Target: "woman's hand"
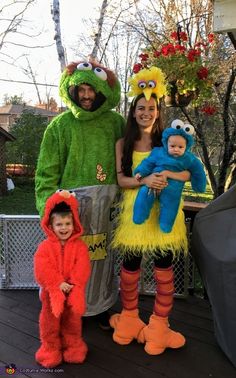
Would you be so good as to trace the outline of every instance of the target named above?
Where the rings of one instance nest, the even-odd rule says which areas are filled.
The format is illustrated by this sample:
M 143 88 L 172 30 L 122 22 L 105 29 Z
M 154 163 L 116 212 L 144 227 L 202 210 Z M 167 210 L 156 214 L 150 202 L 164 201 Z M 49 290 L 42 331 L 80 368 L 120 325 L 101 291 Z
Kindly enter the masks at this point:
M 160 174 L 165 176 L 167 180 L 167 178 L 168 178 L 180 181 L 186 182 L 191 180 L 191 176 L 190 172 L 186 170 L 187 171 L 175 172 L 167 170 L 163 170 Z
M 165 188 L 168 184 L 165 174 L 153 173 L 150 175 L 145 177 L 140 180 L 141 184 L 143 184 L 147 186 L 152 189 L 154 189 L 160 191 Z

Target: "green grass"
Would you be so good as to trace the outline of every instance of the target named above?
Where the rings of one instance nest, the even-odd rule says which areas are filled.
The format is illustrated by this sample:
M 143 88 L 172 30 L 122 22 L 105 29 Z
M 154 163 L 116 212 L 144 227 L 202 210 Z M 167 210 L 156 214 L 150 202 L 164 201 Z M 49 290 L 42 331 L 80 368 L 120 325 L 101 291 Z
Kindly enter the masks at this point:
M 13 215 L 33 215 L 38 214 L 35 204 L 34 179 L 14 178 L 15 189 L 8 192 L 7 196 L 0 197 L 0 214 Z M 191 184 L 186 182 L 183 194 L 184 199 L 188 201 L 201 202 L 208 202 L 212 200 L 213 196 L 209 186 L 208 185 L 207 189 L 205 193 L 196 193 L 191 190 Z
M 183 198 L 188 201 L 198 202 L 202 202 L 205 203 L 210 202 L 213 198 L 213 194 L 209 185 L 207 185 L 206 191 L 203 193 L 198 193 L 194 192 L 191 188 L 191 183 L 189 182 L 188 181 L 185 185 L 183 193 Z
M 34 184 L 33 180 L 18 178 L 13 179 L 15 185 L 15 189 L 8 192 L 7 196 L 0 196 L 0 214 L 11 215 L 34 215 L 38 214 L 35 204 Z

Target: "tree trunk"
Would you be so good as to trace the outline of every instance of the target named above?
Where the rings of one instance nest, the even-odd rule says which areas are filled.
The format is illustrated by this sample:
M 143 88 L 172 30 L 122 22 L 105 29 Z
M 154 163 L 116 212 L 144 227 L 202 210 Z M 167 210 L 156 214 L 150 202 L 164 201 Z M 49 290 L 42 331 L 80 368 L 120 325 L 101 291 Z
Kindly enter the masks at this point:
M 63 71 L 66 65 L 65 51 L 63 46 L 62 43 L 61 37 L 60 20 L 60 1 L 58 0 L 53 0 L 51 11 L 53 22 L 54 20 L 55 30 L 55 34 L 54 38 L 56 42 L 57 51 L 58 57 L 61 67 L 61 72 Z
M 101 9 L 100 16 L 98 22 L 98 31 L 95 36 L 94 43 L 94 47 L 90 56 L 91 58 L 96 59 L 97 57 L 99 47 L 102 31 L 103 24 L 104 18 L 106 11 L 107 5 L 107 0 L 103 0 L 102 6 Z
M 230 165 L 231 160 L 235 151 L 235 143 L 236 125 L 233 126 L 233 131 L 231 131 L 232 127 L 229 121 L 229 103 L 232 92 L 236 74 L 236 70 L 232 70 L 228 83 L 226 92 L 225 96 L 223 112 L 224 137 L 224 152 L 220 169 L 218 184 L 218 191 L 217 196 L 218 196 L 224 193 L 227 179 L 227 172 Z

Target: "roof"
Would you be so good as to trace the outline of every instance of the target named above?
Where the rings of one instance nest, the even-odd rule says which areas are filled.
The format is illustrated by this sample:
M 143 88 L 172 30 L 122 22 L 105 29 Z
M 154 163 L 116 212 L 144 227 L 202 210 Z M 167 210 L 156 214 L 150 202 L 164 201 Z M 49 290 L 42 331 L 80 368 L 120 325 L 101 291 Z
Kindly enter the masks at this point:
M 0 128 L 0 136 L 4 136 L 8 141 L 12 141 L 16 139 L 13 135 L 9 133 L 4 129 L 1 127 Z
M 25 110 L 31 111 L 33 113 L 38 114 L 42 116 L 48 116 L 46 117 L 54 116 L 58 115 L 58 112 L 56 112 L 40 108 L 28 105 L 22 104 L 14 105 L 16 104 L 10 104 L 8 105 L 0 106 L 0 114 L 23 114 L 21 113 Z

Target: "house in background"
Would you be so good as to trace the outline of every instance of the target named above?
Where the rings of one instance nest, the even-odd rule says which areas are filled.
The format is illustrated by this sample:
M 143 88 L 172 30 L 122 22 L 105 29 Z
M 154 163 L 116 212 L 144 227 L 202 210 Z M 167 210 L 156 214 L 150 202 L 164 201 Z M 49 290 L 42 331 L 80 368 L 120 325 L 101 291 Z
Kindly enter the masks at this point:
M 214 32 L 223 33 L 227 33 L 235 49 L 236 49 L 236 1 L 234 0 L 214 0 L 213 3 L 213 28 Z
M 5 130 L 9 132 L 10 131 L 10 127 L 21 115 L 24 110 L 26 110 L 33 113 L 33 114 L 40 115 L 47 118 L 49 123 L 53 118 L 59 114 L 59 112 L 53 111 L 48 110 L 44 108 L 29 106 L 30 105 L 21 104 L 13 105 L 15 104 L 10 104 L 8 105 L 0 106 L 0 127 Z
M 6 142 L 9 141 L 14 141 L 15 139 L 16 138 L 0 126 L 0 196 L 2 196 L 6 194 L 7 192 L 7 182 L 6 163 Z
M 23 104 L 10 104 L 8 105 L 0 106 L 0 196 L 6 195 L 7 191 L 7 182 L 6 159 L 6 142 L 15 140 L 14 136 L 10 134 L 10 127 L 12 126 L 25 110 L 37 115 L 41 115 L 42 117 L 46 117 L 49 123 L 52 119 L 65 109 L 60 109 L 60 111 L 52 111 L 47 109 L 41 105 L 43 107 L 36 107 Z

